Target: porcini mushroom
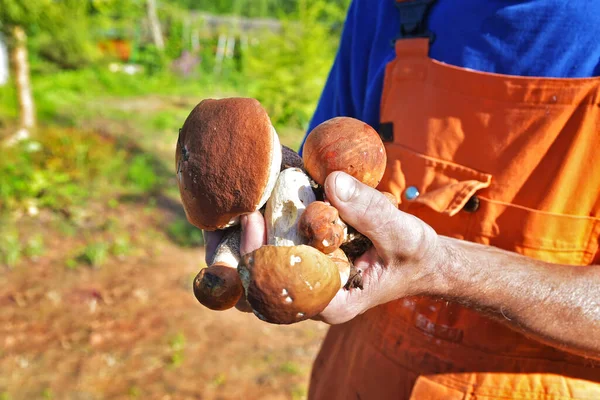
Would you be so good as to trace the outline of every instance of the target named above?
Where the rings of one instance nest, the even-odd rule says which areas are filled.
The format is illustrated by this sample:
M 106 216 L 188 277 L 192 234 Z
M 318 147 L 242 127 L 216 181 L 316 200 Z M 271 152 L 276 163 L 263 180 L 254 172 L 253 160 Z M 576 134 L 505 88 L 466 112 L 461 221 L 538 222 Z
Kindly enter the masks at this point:
M 323 253 L 308 245 L 286 246 L 266 245 L 251 253 L 244 256 L 243 260 L 238 269 L 245 291 L 248 302 L 251 306 L 255 315 L 266 322 L 277 324 L 290 324 L 311 318 L 323 311 L 341 287 L 339 270 L 333 260 Z
M 306 171 L 319 185 L 323 185 L 328 175 L 335 171 L 342 171 L 347 173 L 364 183 L 372 187 L 376 187 L 382 179 L 385 169 L 387 160 L 385 148 L 379 134 L 369 125 L 359 120 L 348 117 L 337 117 L 328 120 L 315 127 L 308 135 L 303 148 L 303 158 Z
M 371 244 L 369 240 L 357 231 L 347 225 L 340 217 L 337 209 L 327 202 L 321 201 L 315 201 L 306 207 L 306 209 L 299 221 L 298 229 L 307 240 L 308 244 L 327 254 L 332 253 L 346 243 L 346 250 L 350 247 L 349 242 L 356 241 L 352 246 L 351 254 L 359 253 L 359 255 L 366 251 Z M 380 192 L 397 208 L 398 203 L 394 195 L 388 192 Z
M 291 168 L 285 170 L 279 175 L 272 196 L 268 201 L 265 211 L 265 218 L 267 229 L 267 244 L 255 251 L 244 256 L 238 267 L 238 271 L 245 291 L 247 301 L 257 316 L 267 322 L 278 324 L 290 324 L 314 317 L 324 309 L 342 286 L 339 269 L 333 259 L 313 247 L 305 245 L 306 239 L 298 231 L 298 222 L 305 210 L 315 199 L 309 178 L 299 169 Z
M 193 287 L 194 295 L 201 304 L 210 309 L 215 310 L 226 310 L 235 306 L 243 295 L 243 287 L 237 269 L 241 257 L 239 252 L 241 236 L 241 230 L 239 225 L 228 229 L 225 233 L 216 249 L 208 267 L 202 269 L 197 275 L 194 280 Z
M 347 240 L 347 226 L 339 217 L 338 210 L 332 206 L 322 201 L 316 201 L 308 205 L 300 220 L 298 228 L 302 235 L 307 238 L 309 245 L 316 248 L 326 254 L 331 253 L 340 247 Z
M 176 151 L 177 180 L 186 216 L 190 223 L 204 230 L 224 229 L 237 223 L 241 215 L 260 209 L 265 204 L 271 193 L 282 165 L 282 150 L 277 133 L 273 127 L 267 113 L 257 100 L 249 98 L 228 98 L 219 100 L 209 99 L 204 100 L 195 107 L 187 118 L 179 134 Z

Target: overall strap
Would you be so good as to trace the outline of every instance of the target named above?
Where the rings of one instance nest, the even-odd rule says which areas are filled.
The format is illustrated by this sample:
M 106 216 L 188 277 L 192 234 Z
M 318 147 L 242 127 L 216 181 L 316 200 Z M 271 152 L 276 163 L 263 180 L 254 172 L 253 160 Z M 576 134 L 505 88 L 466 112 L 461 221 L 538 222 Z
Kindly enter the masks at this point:
M 400 15 L 400 25 L 401 23 L 400 35 L 393 41 L 394 43 L 398 40 L 416 38 L 429 38 L 430 43 L 434 42 L 435 37 L 434 33 L 428 30 L 427 25 L 427 18 L 431 7 L 435 2 L 437 0 L 396 0 L 396 6 Z

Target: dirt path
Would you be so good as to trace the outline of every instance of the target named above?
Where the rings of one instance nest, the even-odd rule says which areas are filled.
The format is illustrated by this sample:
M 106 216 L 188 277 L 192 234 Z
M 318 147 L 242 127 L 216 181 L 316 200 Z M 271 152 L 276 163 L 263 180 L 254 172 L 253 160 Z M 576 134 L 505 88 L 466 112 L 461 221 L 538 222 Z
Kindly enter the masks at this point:
M 266 324 L 253 316 L 235 311 L 213 312 L 203 308 L 196 301 L 191 290 L 191 283 L 203 260 L 202 249 L 183 249 L 165 240 L 157 239 L 146 244 L 146 250 L 123 261 L 113 260 L 100 268 L 81 267 L 75 270 L 67 269 L 57 250 L 36 264 L 26 264 L 0 275 L 0 399 L 172 399 L 299 399 L 305 396 L 310 366 L 326 329 L 324 325 L 312 321 L 285 327 Z M 69 242 L 55 237 L 50 246 L 69 246 Z M 129 218 L 140 221 L 132 216 L 135 210 L 128 210 Z

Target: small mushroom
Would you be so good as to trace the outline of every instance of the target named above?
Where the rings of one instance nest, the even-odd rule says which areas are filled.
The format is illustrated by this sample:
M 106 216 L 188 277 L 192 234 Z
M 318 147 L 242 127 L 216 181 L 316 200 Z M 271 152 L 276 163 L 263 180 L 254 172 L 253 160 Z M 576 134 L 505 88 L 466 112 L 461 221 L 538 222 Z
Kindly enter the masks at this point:
M 207 308 L 220 311 L 229 309 L 235 306 L 243 295 L 243 287 L 237 271 L 237 268 L 241 258 L 239 250 L 241 235 L 241 230 L 238 225 L 227 230 L 216 249 L 212 259 L 207 267 L 202 269 L 197 275 L 194 280 L 193 286 L 194 294 L 198 301 Z
M 308 244 L 326 254 L 334 252 L 337 249 L 347 240 L 347 225 L 341 220 L 337 209 L 330 205 L 322 201 L 315 201 L 308 206 L 299 221 L 299 231 L 308 239 Z
M 345 223 L 340 217 L 337 209 L 327 202 L 321 201 L 316 201 L 308 205 L 299 222 L 299 230 L 308 241 L 308 244 L 327 254 L 331 253 L 347 243 L 354 241 L 354 249 L 351 254 L 358 252 L 360 255 L 370 247 L 371 243 L 368 239 Z M 395 196 L 388 192 L 380 192 L 393 204 L 397 207 L 398 203 Z
M 364 183 L 375 188 L 381 180 L 385 171 L 387 159 L 386 152 L 382 141 L 377 132 L 369 125 L 359 120 L 348 117 L 337 117 L 328 120 L 315 127 L 308 135 L 303 148 L 303 158 L 306 171 L 319 185 L 323 185 L 327 176 L 334 171 L 342 171 L 347 173 Z
M 176 151 L 177 180 L 182 201 L 188 220 L 194 225 L 205 230 L 223 229 L 238 223 L 241 215 L 260 209 L 266 202 L 270 195 L 280 171 L 282 163 L 282 146 L 267 113 L 257 100 L 248 98 L 226 98 L 217 100 L 207 99 L 199 103 L 188 116 L 179 134 Z

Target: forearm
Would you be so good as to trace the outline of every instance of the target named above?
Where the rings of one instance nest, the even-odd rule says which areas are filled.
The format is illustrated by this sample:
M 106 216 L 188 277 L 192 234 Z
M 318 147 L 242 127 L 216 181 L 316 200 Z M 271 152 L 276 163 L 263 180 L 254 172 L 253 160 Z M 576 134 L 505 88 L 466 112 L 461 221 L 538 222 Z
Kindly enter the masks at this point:
M 542 342 L 583 356 L 600 360 L 600 266 L 575 266 L 551 264 L 532 259 L 518 254 L 491 247 L 448 238 L 440 236 L 440 244 L 445 255 L 441 270 L 443 278 L 440 291 L 432 294 L 454 299 L 501 319 L 514 328 Z

